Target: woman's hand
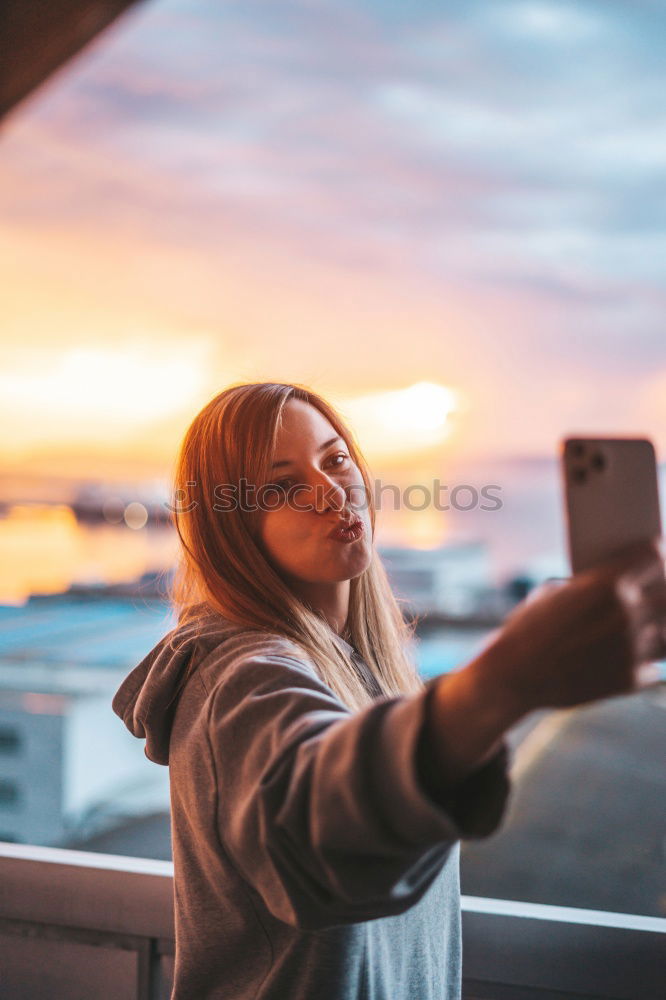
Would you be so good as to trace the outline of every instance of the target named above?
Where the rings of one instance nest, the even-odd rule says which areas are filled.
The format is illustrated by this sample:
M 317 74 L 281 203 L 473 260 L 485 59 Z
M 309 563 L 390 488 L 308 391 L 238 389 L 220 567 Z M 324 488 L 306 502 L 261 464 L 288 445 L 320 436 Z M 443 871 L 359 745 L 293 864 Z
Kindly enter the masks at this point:
M 666 583 L 662 558 L 656 546 L 639 544 L 599 568 L 578 575 L 568 582 L 544 585 L 519 605 L 483 651 L 465 668 L 440 678 L 426 715 L 425 740 L 443 784 L 453 786 L 492 757 L 500 747 L 504 733 L 530 711 L 541 708 L 562 708 L 635 691 L 642 686 L 641 665 L 666 655 Z
M 568 707 L 637 690 L 641 685 L 640 665 L 666 655 L 666 584 L 663 561 L 656 544 L 634 545 L 598 568 L 580 574 L 567 582 L 545 585 L 514 610 L 488 650 L 474 664 L 477 670 L 487 671 L 486 681 L 496 693 L 519 717 L 534 709 L 550 707 Z

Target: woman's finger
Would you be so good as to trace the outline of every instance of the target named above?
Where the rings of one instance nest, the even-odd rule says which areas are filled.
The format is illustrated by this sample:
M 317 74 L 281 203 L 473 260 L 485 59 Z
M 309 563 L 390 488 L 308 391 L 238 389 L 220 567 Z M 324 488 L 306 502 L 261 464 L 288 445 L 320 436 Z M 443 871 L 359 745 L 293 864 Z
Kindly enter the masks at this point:
M 636 658 L 639 663 L 644 663 L 661 659 L 666 657 L 666 627 L 662 624 L 648 621 L 637 630 L 635 641 Z
M 616 591 L 633 624 L 639 626 L 653 622 L 659 625 L 666 626 L 666 580 L 662 579 L 642 584 L 635 579 L 624 577 L 617 580 Z
M 607 559 L 596 568 L 596 572 L 608 573 L 612 576 L 627 574 L 641 579 L 645 576 L 651 578 L 660 574 L 664 576 L 664 561 L 659 540 L 651 540 L 638 542 L 623 548 Z
M 634 688 L 638 690 L 655 684 L 661 681 L 661 669 L 654 663 L 644 663 L 637 668 L 634 673 Z

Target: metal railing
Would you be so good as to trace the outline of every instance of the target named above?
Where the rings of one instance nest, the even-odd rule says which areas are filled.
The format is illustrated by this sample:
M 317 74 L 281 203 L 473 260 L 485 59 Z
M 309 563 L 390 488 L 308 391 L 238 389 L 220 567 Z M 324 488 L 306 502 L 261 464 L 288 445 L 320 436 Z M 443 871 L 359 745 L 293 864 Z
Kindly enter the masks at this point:
M 2 996 L 8 1000 L 32 1000 L 39 995 L 54 1000 L 168 1000 L 171 991 L 174 945 L 172 863 L 60 849 L 0 843 L 0 945 L 3 955 Z M 463 896 L 464 998 L 468 1000 L 661 1000 L 666 992 L 666 919 Z
M 0 931 L 3 957 L 2 994 L 8 1000 L 47 997 L 51 1000 L 121 1000 L 169 1000 L 174 942 L 172 886 L 173 864 L 167 862 L 0 842 Z

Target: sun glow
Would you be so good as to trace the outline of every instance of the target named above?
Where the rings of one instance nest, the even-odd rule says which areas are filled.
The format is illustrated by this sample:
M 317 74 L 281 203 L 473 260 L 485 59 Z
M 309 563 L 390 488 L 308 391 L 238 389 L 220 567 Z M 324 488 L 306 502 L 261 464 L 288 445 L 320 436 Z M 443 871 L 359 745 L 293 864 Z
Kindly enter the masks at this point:
M 12 444 L 17 448 L 54 441 L 104 441 L 117 439 L 119 433 L 127 433 L 195 405 L 205 381 L 207 347 L 203 342 L 188 343 L 186 349 L 180 344 L 159 350 L 147 343 L 129 344 L 109 347 L 85 346 L 70 348 L 61 354 L 55 351 L 15 351 L 0 376 L 0 415 L 10 419 L 14 428 Z
M 461 409 L 459 394 L 449 387 L 426 381 L 421 381 L 403 389 L 364 395 L 343 400 L 340 404 L 340 410 L 348 419 L 358 438 L 362 448 L 369 456 L 394 456 L 412 453 L 442 444 L 451 434 L 453 417 Z

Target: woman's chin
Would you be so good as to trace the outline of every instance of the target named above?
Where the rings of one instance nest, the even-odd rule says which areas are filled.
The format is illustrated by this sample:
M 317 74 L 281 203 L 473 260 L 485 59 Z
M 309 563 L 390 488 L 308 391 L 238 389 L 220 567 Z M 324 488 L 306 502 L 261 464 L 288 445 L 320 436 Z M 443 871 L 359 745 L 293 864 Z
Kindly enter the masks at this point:
M 358 550 L 345 553 L 344 561 L 341 562 L 341 579 L 352 579 L 362 574 L 370 565 L 372 561 L 372 552 L 368 550 L 366 546 L 359 545 Z

